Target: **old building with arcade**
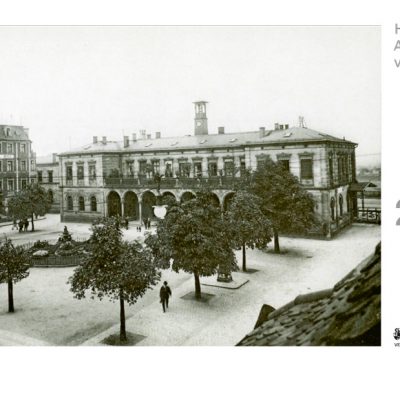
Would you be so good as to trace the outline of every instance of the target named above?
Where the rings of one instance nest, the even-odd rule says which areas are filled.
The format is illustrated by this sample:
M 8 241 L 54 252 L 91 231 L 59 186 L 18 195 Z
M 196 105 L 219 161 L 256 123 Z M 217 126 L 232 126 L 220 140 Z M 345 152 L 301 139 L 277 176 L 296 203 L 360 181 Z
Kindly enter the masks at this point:
M 120 215 L 138 221 L 152 217 L 159 185 L 161 196 L 172 196 L 178 201 L 184 201 L 193 197 L 198 189 L 205 185 L 213 190 L 216 204 L 225 209 L 234 193 L 234 183 L 246 169 L 255 170 L 260 162 L 267 157 L 280 163 L 298 178 L 300 182 L 313 196 L 316 203 L 315 210 L 321 220 L 321 234 L 329 237 L 351 221 L 357 207 L 356 195 L 350 189 L 355 180 L 355 143 L 305 127 L 303 119 L 299 118 L 298 126 L 276 123 L 269 130 L 265 127 L 245 132 L 225 132 L 224 127 L 219 127 L 216 133 L 208 133 L 207 101 L 194 102 L 195 113 L 193 134 L 179 137 L 162 137 L 161 133 L 148 134 L 144 131 L 124 137 L 122 141 L 110 141 L 105 137 L 93 137 L 92 143 L 78 149 L 59 154 L 60 194 L 61 221 L 91 221 L 100 216 Z M 162 176 L 160 183 L 155 181 L 156 173 Z

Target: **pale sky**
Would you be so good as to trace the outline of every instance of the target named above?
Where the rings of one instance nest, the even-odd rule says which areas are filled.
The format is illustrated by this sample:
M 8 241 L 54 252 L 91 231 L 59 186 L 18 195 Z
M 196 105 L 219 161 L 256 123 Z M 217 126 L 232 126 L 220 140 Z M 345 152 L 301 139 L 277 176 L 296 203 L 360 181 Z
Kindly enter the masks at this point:
M 122 140 L 122 136 L 144 129 L 149 133 L 160 131 L 163 136 L 179 136 L 194 133 L 194 100 L 207 100 L 209 133 L 217 133 L 217 126 L 224 126 L 226 132 L 257 130 L 261 125 L 271 130 L 275 122 L 297 125 L 298 115 L 304 115 L 307 127 L 360 143 L 357 152 L 359 165 L 379 162 L 381 148 L 380 27 L 374 27 L 69 27 L 4 27 L 0 28 L 0 123 L 21 124 L 29 128 L 34 149 L 39 156 L 62 151 L 89 143 L 94 135 L 105 136 L 111 140 Z

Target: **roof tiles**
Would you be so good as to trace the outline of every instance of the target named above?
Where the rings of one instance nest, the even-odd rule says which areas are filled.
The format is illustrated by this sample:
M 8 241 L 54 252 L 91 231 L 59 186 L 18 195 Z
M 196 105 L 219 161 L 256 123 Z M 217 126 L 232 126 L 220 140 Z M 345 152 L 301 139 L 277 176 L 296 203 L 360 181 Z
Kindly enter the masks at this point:
M 255 329 L 239 342 L 238 346 L 315 345 L 380 345 L 381 299 L 381 251 L 380 244 L 376 247 L 375 253 L 366 259 L 331 289 L 298 296 L 291 302 L 263 317 L 264 322 L 259 318 Z

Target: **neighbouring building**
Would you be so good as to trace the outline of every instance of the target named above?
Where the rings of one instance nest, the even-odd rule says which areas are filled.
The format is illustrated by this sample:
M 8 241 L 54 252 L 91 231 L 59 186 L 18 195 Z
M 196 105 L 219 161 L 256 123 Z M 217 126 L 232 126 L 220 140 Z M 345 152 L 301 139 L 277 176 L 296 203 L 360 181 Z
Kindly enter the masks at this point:
M 48 192 L 52 203 L 50 211 L 52 213 L 60 213 L 60 192 L 59 185 L 60 181 L 59 174 L 59 159 L 57 154 L 53 153 L 52 155 L 46 156 L 37 157 L 36 163 L 37 169 L 37 182 L 45 188 Z
M 121 215 L 137 221 L 154 215 L 152 206 L 156 203 L 157 184 L 154 180 L 154 174 L 161 174 L 160 191 L 163 196 L 173 196 L 178 201 L 184 201 L 194 196 L 199 187 L 205 184 L 213 190 L 216 202 L 225 209 L 234 193 L 233 184 L 246 169 L 256 169 L 258 164 L 268 157 L 280 163 L 298 178 L 300 182 L 313 196 L 316 202 L 315 210 L 323 222 L 319 234 L 329 237 L 342 227 L 350 223 L 357 208 L 356 194 L 348 189 L 356 180 L 355 143 L 307 128 L 301 118 L 297 127 L 276 123 L 272 129 L 260 128 L 254 131 L 229 133 L 221 126 L 215 134 L 209 134 L 206 109 L 207 101 L 195 102 L 194 134 L 178 137 L 162 137 L 158 131 L 154 136 L 143 132 L 123 137 L 123 141 L 108 141 L 106 137 L 93 136 L 93 142 L 81 148 L 59 154 L 60 161 L 61 221 L 90 221 L 99 216 Z
M 0 125 L 0 193 L 5 205 L 7 205 L 7 200 L 15 193 L 23 189 L 29 184 L 35 182 L 36 172 L 36 156 L 32 149 L 32 143 L 29 137 L 29 130 L 23 126 L 9 125 Z

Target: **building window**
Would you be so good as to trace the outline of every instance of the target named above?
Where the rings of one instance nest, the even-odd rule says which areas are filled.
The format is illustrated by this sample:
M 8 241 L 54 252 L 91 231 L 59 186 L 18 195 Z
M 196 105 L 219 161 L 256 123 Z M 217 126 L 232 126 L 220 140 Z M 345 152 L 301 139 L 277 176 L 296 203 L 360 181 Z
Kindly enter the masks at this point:
M 20 152 L 22 153 L 26 153 L 26 144 L 21 144 L 20 147 Z
M 14 190 L 14 180 L 8 180 L 7 183 L 7 190 L 10 192 Z
M 245 159 L 246 158 L 242 157 L 240 159 L 240 171 L 241 175 L 245 173 L 244 172 L 246 171 L 246 164 Z
M 165 165 L 165 176 L 166 178 L 170 178 L 173 177 L 172 163 L 170 162 L 166 162 Z
M 286 159 L 281 159 L 279 160 L 278 161 L 278 165 L 279 165 L 285 170 L 289 172 L 290 172 L 290 160 Z
M 127 161 L 126 163 L 127 167 L 127 171 L 128 175 L 132 177 L 133 175 L 134 177 L 134 162 L 132 161 Z
M 334 184 L 333 175 L 333 157 L 331 153 L 329 156 L 328 162 L 329 164 L 329 175 L 330 185 L 332 185 Z
M 73 175 L 73 173 L 72 166 L 68 165 L 70 166 L 66 166 L 66 180 L 68 181 L 72 181 Z
M 199 160 L 199 162 L 194 162 L 194 172 L 196 177 L 201 177 L 202 175 L 202 164 Z
M 143 160 L 139 161 L 139 173 L 142 175 L 146 175 L 147 169 L 147 162 L 146 160 Z
M 93 212 L 97 212 L 97 200 L 95 196 L 92 196 L 90 200 L 90 205 L 92 213 Z
M 330 202 L 331 216 L 331 220 L 334 221 L 335 221 L 335 198 L 332 197 Z
M 300 176 L 301 180 L 312 180 L 313 178 L 313 160 L 311 159 L 302 159 L 301 162 L 301 167 Z
M 231 177 L 234 175 L 234 165 L 233 160 L 225 160 L 224 165 L 225 175 Z
M 43 176 L 42 171 L 37 171 L 38 179 L 38 183 L 42 183 L 43 179 Z
M 341 194 L 339 196 L 339 214 L 341 218 L 343 215 L 343 198 Z
M 22 189 L 26 189 L 27 185 L 27 181 L 26 179 L 22 179 L 21 182 L 21 187 Z
M 89 164 L 89 180 L 92 181 L 96 180 L 96 165 L 94 164 Z
M 77 168 L 77 179 L 79 180 L 83 180 L 84 178 L 84 166 L 82 165 L 78 165 Z
M 48 183 L 53 183 L 53 171 L 49 170 L 48 172 L 47 170 L 48 176 Z
M 12 154 L 13 152 L 13 145 L 9 143 L 7 145 L 7 152 L 8 154 Z
M 27 170 L 26 165 L 26 161 L 24 160 L 22 160 L 20 165 L 21 169 L 21 171 L 25 171 Z
M 68 211 L 72 211 L 73 209 L 73 201 L 72 196 L 68 196 L 67 199 L 67 209 Z
M 210 177 L 216 177 L 218 174 L 217 166 L 217 162 L 215 161 L 210 161 L 208 164 L 208 172 Z
M 79 198 L 79 211 L 84 211 L 85 209 L 85 205 L 84 198 L 85 197 L 81 196 Z
M 152 160 L 152 164 L 153 172 L 155 173 L 159 173 L 160 171 L 160 161 L 158 160 Z
M 13 171 L 13 161 L 7 161 L 7 171 L 9 172 Z
M 190 175 L 191 168 L 191 164 L 187 162 L 180 162 L 179 165 L 179 173 L 181 177 L 189 177 Z

